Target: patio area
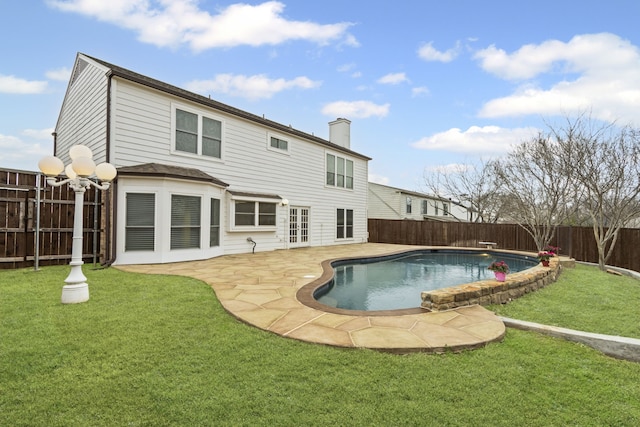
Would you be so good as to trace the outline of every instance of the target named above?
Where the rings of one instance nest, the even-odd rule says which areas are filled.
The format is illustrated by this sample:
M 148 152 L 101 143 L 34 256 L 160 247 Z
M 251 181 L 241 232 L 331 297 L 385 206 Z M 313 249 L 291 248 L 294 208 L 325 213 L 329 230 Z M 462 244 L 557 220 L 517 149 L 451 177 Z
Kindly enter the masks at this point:
M 456 351 L 481 347 L 490 342 L 501 340 L 505 333 L 505 325 L 495 314 L 480 306 L 474 305 L 438 312 L 428 312 L 420 309 L 380 312 L 329 312 L 303 304 L 296 296 L 299 289 L 310 282 L 328 277 L 321 264 L 326 260 L 356 257 L 367 257 L 420 248 L 416 246 L 365 243 L 359 244 L 304 248 L 223 256 L 207 260 L 167 264 L 116 266 L 120 270 L 141 273 L 178 275 L 196 278 L 210 285 L 224 308 L 232 315 L 246 323 L 282 336 L 303 341 L 341 347 L 369 348 L 400 353 L 413 351 L 440 352 L 447 350 Z M 420 306 L 420 295 L 416 295 L 416 307 Z

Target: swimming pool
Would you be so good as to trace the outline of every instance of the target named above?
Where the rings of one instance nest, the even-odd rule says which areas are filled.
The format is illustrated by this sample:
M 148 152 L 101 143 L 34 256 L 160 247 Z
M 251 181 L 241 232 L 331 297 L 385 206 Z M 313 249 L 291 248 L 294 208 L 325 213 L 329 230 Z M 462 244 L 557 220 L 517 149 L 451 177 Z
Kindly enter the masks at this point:
M 368 311 L 406 309 L 420 306 L 422 292 L 493 278 L 493 273 L 486 268 L 493 261 L 504 260 L 509 266 L 512 274 L 538 265 L 538 260 L 532 257 L 507 253 L 448 250 L 421 250 L 381 257 L 353 260 L 336 261 L 331 264 L 334 270 L 334 278 L 314 291 L 313 296 L 318 302 L 331 307 L 348 310 L 364 310 Z

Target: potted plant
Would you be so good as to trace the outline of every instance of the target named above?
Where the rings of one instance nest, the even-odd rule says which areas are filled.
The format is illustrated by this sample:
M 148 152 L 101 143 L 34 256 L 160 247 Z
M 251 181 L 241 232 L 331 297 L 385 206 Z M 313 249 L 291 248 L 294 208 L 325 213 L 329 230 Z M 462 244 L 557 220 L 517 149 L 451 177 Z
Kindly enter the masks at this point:
M 506 274 L 509 272 L 509 268 L 505 261 L 493 261 L 488 267 L 489 270 L 493 271 L 495 276 L 496 280 L 500 282 L 505 282 Z
M 554 253 L 547 251 L 542 251 L 540 252 L 539 252 L 537 257 L 544 267 L 548 267 L 550 258 L 554 256 Z
M 554 256 L 558 255 L 561 248 L 559 247 L 548 245 L 547 247 L 546 245 L 545 251 L 551 253 L 553 257 Z

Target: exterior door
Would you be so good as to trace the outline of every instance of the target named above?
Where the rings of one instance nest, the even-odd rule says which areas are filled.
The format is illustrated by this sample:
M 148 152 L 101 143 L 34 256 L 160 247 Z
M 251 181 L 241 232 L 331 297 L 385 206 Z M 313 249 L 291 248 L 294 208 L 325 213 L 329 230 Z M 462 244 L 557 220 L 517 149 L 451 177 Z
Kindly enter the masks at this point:
M 289 212 L 289 247 L 309 246 L 309 207 L 290 207 Z

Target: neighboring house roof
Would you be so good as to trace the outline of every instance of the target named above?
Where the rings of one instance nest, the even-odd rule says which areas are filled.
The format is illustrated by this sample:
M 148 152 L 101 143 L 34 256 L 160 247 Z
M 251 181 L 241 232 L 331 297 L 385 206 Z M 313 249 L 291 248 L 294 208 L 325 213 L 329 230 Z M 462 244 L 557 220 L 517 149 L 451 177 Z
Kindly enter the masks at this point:
M 417 197 L 426 198 L 451 202 L 451 199 L 449 199 L 433 195 L 429 195 L 424 193 L 421 193 L 390 186 L 385 185 L 376 183 L 368 183 L 378 186 L 385 187 L 389 189 L 393 190 L 399 193 Z
M 209 98 L 180 88 L 132 71 L 85 54 L 80 54 L 106 67 L 110 70 L 106 75 L 119 77 L 154 89 L 228 113 L 244 119 L 262 124 L 277 130 L 281 132 L 304 138 L 325 146 L 334 150 L 341 151 L 362 159 L 369 160 L 372 159 L 361 154 L 313 135 L 300 131 L 289 126 L 284 125 L 213 100 Z
M 119 176 L 134 176 L 175 178 L 196 181 L 208 182 L 223 187 L 228 187 L 228 184 L 212 176 L 197 169 L 154 163 L 148 163 L 131 166 L 121 167 L 117 169 Z

